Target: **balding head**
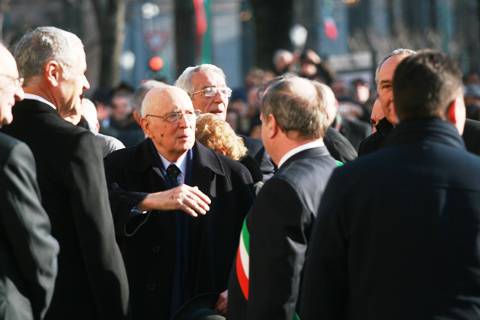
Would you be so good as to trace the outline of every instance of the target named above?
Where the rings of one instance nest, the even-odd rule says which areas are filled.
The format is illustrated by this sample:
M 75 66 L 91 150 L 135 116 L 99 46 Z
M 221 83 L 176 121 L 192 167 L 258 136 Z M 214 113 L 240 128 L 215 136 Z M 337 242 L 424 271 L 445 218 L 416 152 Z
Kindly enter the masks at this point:
M 23 80 L 19 78 L 16 62 L 11 53 L 0 42 L 0 127 L 5 124 L 9 124 L 12 120 L 12 107 L 15 103 L 15 101 L 19 101 L 23 99 L 24 92 L 21 86 Z
M 295 131 L 303 139 L 317 139 L 323 137 L 327 127 L 331 124 L 332 118 L 332 108 L 335 100 L 329 94 L 331 90 L 309 80 L 294 76 L 289 76 L 276 81 L 267 88 L 263 101 L 261 109 L 262 116 L 266 116 L 272 114 L 279 126 L 284 132 Z
M 174 86 L 164 85 L 165 86 L 150 89 L 145 96 L 142 102 L 141 113 L 142 117 L 150 113 L 162 114 L 172 109 L 172 104 L 189 106 L 193 109 L 191 100 L 188 95 L 184 90 Z
M 141 124 L 146 136 L 151 139 L 159 153 L 169 161 L 174 162 L 191 148 L 192 148 L 195 140 L 195 122 L 196 118 L 191 100 L 187 93 L 182 89 L 172 86 L 166 85 L 162 87 L 151 89 L 146 95 L 142 103 L 142 117 Z
M 395 70 L 402 60 L 417 53 L 415 51 L 407 49 L 398 49 L 393 51 L 382 60 L 377 69 L 376 78 L 378 98 L 381 107 L 385 116 L 390 123 L 394 125 L 398 123 L 398 119 L 396 113 L 393 101 L 393 93 L 392 89 L 393 77 Z

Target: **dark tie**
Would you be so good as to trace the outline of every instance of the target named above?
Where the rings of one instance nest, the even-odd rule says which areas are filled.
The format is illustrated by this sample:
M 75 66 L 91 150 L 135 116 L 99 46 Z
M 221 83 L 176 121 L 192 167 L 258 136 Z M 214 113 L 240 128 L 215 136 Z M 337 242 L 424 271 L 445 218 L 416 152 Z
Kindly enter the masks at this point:
M 175 212 L 175 218 L 176 242 L 175 246 L 176 248 L 175 265 L 173 281 L 173 288 L 171 306 L 171 314 L 175 313 L 185 300 L 185 289 L 184 291 L 185 283 L 185 254 L 187 254 L 186 246 L 188 243 L 188 237 L 186 237 L 186 218 L 183 212 Z M 181 184 L 180 180 L 181 170 L 174 164 L 170 164 L 166 170 L 167 177 L 172 188 L 180 185 Z
M 170 164 L 166 170 L 166 173 L 170 183 L 172 186 L 173 187 L 179 186 L 181 184 L 179 180 L 181 173 L 180 169 L 174 164 Z

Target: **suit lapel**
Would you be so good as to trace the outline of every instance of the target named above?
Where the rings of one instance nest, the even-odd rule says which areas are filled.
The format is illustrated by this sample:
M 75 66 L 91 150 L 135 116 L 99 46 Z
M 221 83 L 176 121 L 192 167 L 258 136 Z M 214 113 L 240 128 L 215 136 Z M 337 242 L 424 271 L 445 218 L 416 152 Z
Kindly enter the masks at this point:
M 217 176 L 225 176 L 225 171 L 217 155 L 212 151 L 197 142 L 193 149 L 193 158 L 192 163 L 193 167 L 192 174 L 192 186 L 198 186 L 201 191 L 212 197 L 217 197 Z

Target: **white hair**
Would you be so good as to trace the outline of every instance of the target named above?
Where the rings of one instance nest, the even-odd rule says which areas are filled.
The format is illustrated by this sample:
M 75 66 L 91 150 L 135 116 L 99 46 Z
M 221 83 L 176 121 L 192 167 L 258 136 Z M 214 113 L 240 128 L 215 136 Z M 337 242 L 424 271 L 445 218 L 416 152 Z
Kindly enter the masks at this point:
M 206 72 L 210 72 L 215 73 L 221 76 L 226 81 L 226 77 L 223 71 L 218 67 L 214 65 L 210 64 L 202 64 L 200 65 L 187 67 L 178 78 L 175 83 L 175 87 L 176 86 L 184 90 L 190 95 L 194 89 L 192 85 L 191 80 L 193 74 L 201 71 Z

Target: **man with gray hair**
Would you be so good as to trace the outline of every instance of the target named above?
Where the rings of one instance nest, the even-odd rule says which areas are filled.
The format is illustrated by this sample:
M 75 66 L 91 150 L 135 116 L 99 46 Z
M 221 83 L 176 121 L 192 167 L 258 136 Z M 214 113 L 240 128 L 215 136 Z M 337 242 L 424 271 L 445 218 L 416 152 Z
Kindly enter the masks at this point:
M 216 115 L 225 122 L 226 118 L 228 104 L 232 91 L 226 84 L 226 77 L 221 68 L 211 64 L 202 64 L 195 66 L 186 68 L 176 81 L 175 85 L 185 90 L 191 98 L 194 108 L 203 113 L 211 113 Z M 247 148 L 248 155 L 255 159 L 263 175 L 263 181 L 266 181 L 274 173 L 275 169 L 271 161 L 262 144 L 259 140 L 251 138 L 245 136 L 241 136 Z
M 376 70 L 375 78 L 379 103 L 385 117 L 377 123 L 377 131 L 363 140 L 360 144 L 358 152 L 359 156 L 373 152 L 383 147 L 385 141 L 390 132 L 398 122 L 398 118 L 395 112 L 393 101 L 393 94 L 392 85 L 394 72 L 396 68 L 402 60 L 409 56 L 416 54 L 414 50 L 401 48 L 394 50 L 383 58 Z
M 333 93 L 325 85 L 298 77 L 286 77 L 271 84 L 267 89 L 261 106 L 262 136 L 264 144 L 272 159 L 279 169 L 272 178 L 265 183 L 243 225 L 238 252 L 229 285 L 228 320 L 261 319 L 292 320 L 296 314 L 303 267 L 306 256 L 311 227 L 314 222 L 324 188 L 336 164 L 323 143 L 323 138 L 327 129 L 333 120 L 335 105 L 329 102 L 333 97 Z
M 11 125 L 5 128 L 6 133 L 23 141 L 30 147 L 35 157 L 38 173 L 38 179 L 43 205 L 51 221 L 53 234 L 59 242 L 61 248 L 58 260 L 58 275 L 52 302 L 45 319 L 126 319 L 128 309 L 128 285 L 123 261 L 115 239 L 111 210 L 109 205 L 101 151 L 91 133 L 62 119 L 79 113 L 78 105 L 84 91 L 90 87 L 84 74 L 86 70 L 86 57 L 81 40 L 75 34 L 53 27 L 39 27 L 23 36 L 16 47 L 15 53 L 20 73 L 25 79 L 24 85 L 25 99 L 16 103 L 13 109 L 14 120 Z

